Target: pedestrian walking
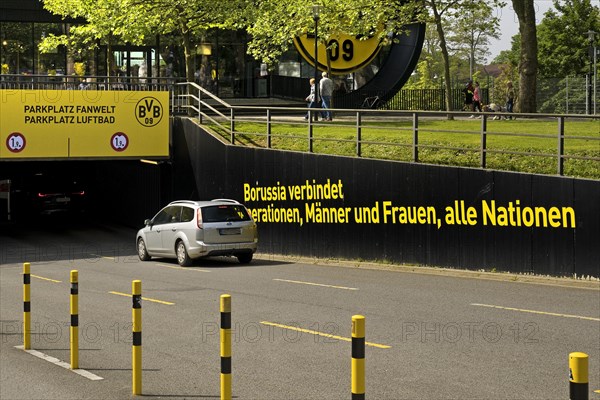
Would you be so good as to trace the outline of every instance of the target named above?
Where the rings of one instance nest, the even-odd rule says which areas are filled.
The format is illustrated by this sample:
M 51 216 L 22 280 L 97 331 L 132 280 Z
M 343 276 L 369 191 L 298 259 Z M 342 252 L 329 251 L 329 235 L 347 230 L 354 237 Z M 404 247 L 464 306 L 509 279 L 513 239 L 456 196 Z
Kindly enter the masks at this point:
M 309 82 L 310 84 L 310 93 L 305 99 L 307 103 L 308 101 L 308 109 L 317 108 L 319 99 L 316 93 L 316 82 L 314 78 L 311 78 Z M 314 121 L 318 121 L 318 112 L 313 112 L 313 119 Z M 311 114 L 310 110 L 303 119 L 307 120 L 310 118 Z
M 322 78 L 320 81 L 319 86 L 321 97 L 322 107 L 325 111 L 321 112 L 322 119 L 326 121 L 332 121 L 332 113 L 329 109 L 331 108 L 331 101 L 334 88 L 334 84 L 332 80 L 328 76 L 328 74 L 325 70 L 322 74 Z
M 513 86 L 513 84 L 510 80 L 507 84 L 506 99 L 506 111 L 510 113 L 514 112 L 513 111 L 515 92 Z M 512 117 L 507 115 L 507 119 L 512 119 Z

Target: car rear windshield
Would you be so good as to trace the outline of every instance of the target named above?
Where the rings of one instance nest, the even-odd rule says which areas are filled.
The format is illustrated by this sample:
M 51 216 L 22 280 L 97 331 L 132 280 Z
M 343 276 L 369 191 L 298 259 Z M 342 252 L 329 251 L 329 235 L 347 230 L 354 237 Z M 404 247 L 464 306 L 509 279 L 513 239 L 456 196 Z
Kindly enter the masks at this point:
M 202 218 L 204 222 L 216 222 L 239 221 L 248 221 L 251 219 L 245 207 L 241 205 L 219 205 L 217 206 L 210 206 L 202 208 Z

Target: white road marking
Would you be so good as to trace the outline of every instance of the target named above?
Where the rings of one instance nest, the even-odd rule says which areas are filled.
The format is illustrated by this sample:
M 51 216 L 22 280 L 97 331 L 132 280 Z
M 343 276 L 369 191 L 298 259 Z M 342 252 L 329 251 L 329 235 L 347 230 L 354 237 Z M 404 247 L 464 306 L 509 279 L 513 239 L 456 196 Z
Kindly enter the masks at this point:
M 348 290 L 360 290 L 357 288 L 340 286 L 324 284 L 316 283 L 301 281 L 289 280 L 283 279 L 279 279 L 275 278 L 274 281 L 278 281 L 283 282 L 300 284 L 323 287 L 339 289 Z
M 532 310 L 516 308 L 508 307 L 493 305 L 481 304 L 473 303 L 472 306 L 484 307 L 491 308 L 507 310 L 527 313 L 531 313 L 545 315 L 561 317 L 568 318 L 574 318 L 578 319 L 596 321 L 600 321 L 600 318 L 589 317 L 585 316 L 581 316 L 568 314 L 564 314 L 548 312 Z
M 15 346 L 15 348 L 23 350 L 27 353 L 46 361 L 69 370 L 90 380 L 95 380 L 93 381 L 102 380 L 105 379 L 88 371 L 83 369 L 72 369 L 70 364 L 36 350 L 24 350 L 24 346 Z

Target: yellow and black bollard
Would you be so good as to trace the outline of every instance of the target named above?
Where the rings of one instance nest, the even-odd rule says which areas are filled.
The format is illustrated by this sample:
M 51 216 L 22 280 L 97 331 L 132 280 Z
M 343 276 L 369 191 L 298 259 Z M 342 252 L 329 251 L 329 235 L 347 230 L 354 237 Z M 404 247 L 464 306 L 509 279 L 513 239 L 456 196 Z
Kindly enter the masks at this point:
M 132 348 L 132 391 L 133 395 L 140 395 L 142 392 L 142 295 L 141 297 L 142 283 L 139 279 L 132 281 L 132 300 L 133 304 L 132 313 L 132 321 L 133 325 L 132 329 L 133 333 Z
M 232 397 L 232 382 L 231 375 L 232 371 L 231 348 L 231 295 L 225 294 L 220 296 L 220 317 L 221 319 L 220 334 L 221 379 L 221 400 L 230 400 Z
M 24 310 L 23 317 L 24 321 L 23 325 L 23 329 L 24 349 L 27 350 L 31 349 L 31 318 L 30 311 L 31 313 L 30 290 L 30 263 L 27 262 L 23 264 L 23 294 Z
M 365 400 L 365 317 L 361 315 L 354 315 L 352 318 L 352 352 L 351 375 L 351 382 L 352 400 Z
M 70 314 L 71 318 L 70 335 L 70 353 L 71 369 L 79 369 L 79 356 L 78 345 L 79 347 L 78 332 L 79 321 L 78 314 L 78 270 L 71 270 L 70 275 L 70 282 L 71 286 L 70 293 Z
M 581 352 L 573 352 L 569 354 L 569 391 L 570 395 L 569 396 L 570 400 L 588 400 L 589 396 L 588 387 L 588 355 Z

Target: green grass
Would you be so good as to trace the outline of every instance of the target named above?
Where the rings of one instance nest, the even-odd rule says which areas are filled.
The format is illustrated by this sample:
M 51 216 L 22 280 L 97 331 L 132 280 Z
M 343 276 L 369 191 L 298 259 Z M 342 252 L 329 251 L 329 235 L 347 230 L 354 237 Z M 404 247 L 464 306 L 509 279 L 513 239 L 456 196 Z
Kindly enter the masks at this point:
M 558 126 L 556 119 L 487 120 L 487 144 L 486 167 L 492 169 L 553 175 L 557 174 Z M 454 120 L 421 118 L 419 122 L 419 143 L 418 160 L 421 163 L 480 168 L 481 120 L 463 118 Z M 412 121 L 408 119 L 400 119 L 393 121 L 363 121 L 361 157 L 402 161 L 412 161 Z M 352 118 L 313 125 L 313 152 L 321 154 L 356 156 L 356 125 Z M 600 158 L 600 120 L 566 119 L 565 126 L 564 155 L 570 157 L 591 157 Z M 281 150 L 308 151 L 308 124 L 298 116 L 298 120 L 272 120 L 272 148 Z M 236 121 L 236 144 L 250 146 L 267 147 L 266 126 L 264 122 Z M 564 164 L 564 175 L 583 178 L 600 179 L 600 161 L 567 158 Z M 231 139 L 228 131 L 217 130 L 227 140 Z M 527 154 L 497 153 L 497 151 L 519 153 Z

